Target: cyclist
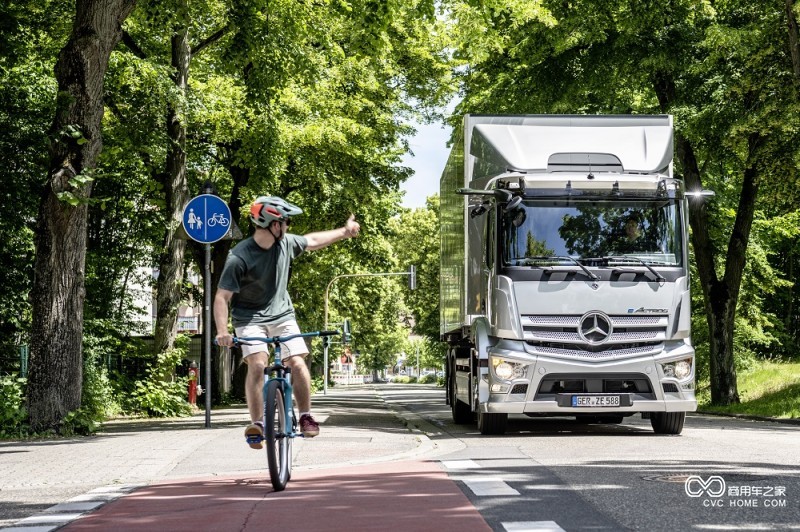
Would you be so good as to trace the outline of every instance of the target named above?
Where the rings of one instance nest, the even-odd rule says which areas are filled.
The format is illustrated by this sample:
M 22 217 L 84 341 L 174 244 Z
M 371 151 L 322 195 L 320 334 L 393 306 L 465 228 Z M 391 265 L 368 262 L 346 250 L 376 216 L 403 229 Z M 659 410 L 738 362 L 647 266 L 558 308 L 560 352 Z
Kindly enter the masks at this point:
M 300 333 L 287 287 L 291 262 L 305 251 L 317 250 L 341 240 L 358 236 L 360 227 L 353 214 L 341 228 L 307 234 L 302 236 L 289 233 L 288 228 L 292 217 L 302 213 L 301 209 L 279 197 L 259 196 L 251 206 L 250 219 L 256 228 L 254 234 L 236 245 L 230 252 L 221 275 L 213 306 L 217 333 L 216 340 L 219 345 L 232 347 L 232 336 L 228 329 L 228 308 L 230 304 L 232 321 L 237 337 L 268 337 Z M 291 368 L 294 394 L 300 414 L 300 432 L 307 437 L 319 435 L 319 426 L 311 414 L 310 377 L 305 360 L 308 350 L 303 338 L 296 338 L 282 345 L 282 356 L 284 364 Z M 241 346 L 247 367 L 246 398 L 252 423 L 245 430 L 245 437 L 263 435 L 263 401 L 262 392 L 264 369 L 268 362 L 268 349 L 265 343 Z M 262 448 L 262 442 L 249 443 L 256 450 Z

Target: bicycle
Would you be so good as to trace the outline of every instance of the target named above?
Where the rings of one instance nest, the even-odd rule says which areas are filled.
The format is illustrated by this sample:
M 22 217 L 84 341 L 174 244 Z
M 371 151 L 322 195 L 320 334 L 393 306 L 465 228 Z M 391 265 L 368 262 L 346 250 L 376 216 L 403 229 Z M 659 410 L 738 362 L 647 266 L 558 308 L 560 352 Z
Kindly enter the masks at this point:
M 283 491 L 291 476 L 292 440 L 297 437 L 303 437 L 302 433 L 297 432 L 297 419 L 293 404 L 290 368 L 281 363 L 281 343 L 295 338 L 322 337 L 338 335 L 340 331 L 317 331 L 283 336 L 263 337 L 233 337 L 234 346 L 246 345 L 250 342 L 262 342 L 274 345 L 274 363 L 264 369 L 265 380 L 263 388 L 264 410 L 264 436 L 247 436 L 247 443 L 258 443 L 264 440 L 267 453 L 268 468 L 272 485 L 275 491 Z

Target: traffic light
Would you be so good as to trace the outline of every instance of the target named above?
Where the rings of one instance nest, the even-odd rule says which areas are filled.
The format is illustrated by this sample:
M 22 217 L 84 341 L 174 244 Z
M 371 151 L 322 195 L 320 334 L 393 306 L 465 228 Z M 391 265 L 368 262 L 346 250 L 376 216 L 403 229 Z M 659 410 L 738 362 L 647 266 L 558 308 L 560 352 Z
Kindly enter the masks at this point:
M 342 341 L 346 344 L 350 343 L 351 339 L 351 331 L 350 322 L 349 318 L 345 318 L 343 323 L 342 330 Z
M 416 274 L 416 266 L 414 265 L 410 265 L 409 268 L 409 289 L 411 290 L 415 290 L 416 288 L 417 281 Z

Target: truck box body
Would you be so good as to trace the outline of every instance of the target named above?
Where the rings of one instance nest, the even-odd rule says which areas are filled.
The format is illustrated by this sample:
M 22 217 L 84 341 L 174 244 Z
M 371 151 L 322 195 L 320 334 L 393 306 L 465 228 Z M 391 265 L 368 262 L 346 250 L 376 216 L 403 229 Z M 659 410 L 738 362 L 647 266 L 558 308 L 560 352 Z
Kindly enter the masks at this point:
M 656 432 L 679 433 L 686 412 L 697 409 L 694 394 L 694 351 L 690 342 L 690 323 L 687 230 L 687 203 L 682 182 L 672 177 L 672 120 L 670 116 L 466 116 L 441 179 L 441 338 L 450 344 L 447 362 L 448 399 L 457 422 L 469 422 L 476 413 L 482 433 L 503 433 L 507 414 L 568 415 L 591 421 L 616 422 L 636 412 L 650 418 Z

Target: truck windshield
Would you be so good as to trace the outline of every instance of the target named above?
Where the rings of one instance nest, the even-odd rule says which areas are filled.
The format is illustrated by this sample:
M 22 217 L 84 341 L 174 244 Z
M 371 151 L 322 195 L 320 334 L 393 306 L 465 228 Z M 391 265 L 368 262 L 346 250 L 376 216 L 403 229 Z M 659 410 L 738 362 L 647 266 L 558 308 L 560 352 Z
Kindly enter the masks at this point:
M 662 266 L 682 266 L 682 229 L 679 202 L 672 200 L 648 201 L 597 201 L 527 200 L 514 209 L 503 214 L 502 227 L 502 253 L 504 266 L 531 265 L 530 258 L 537 259 L 548 257 L 555 259 L 566 256 L 579 260 L 595 257 L 634 257 L 649 265 Z

